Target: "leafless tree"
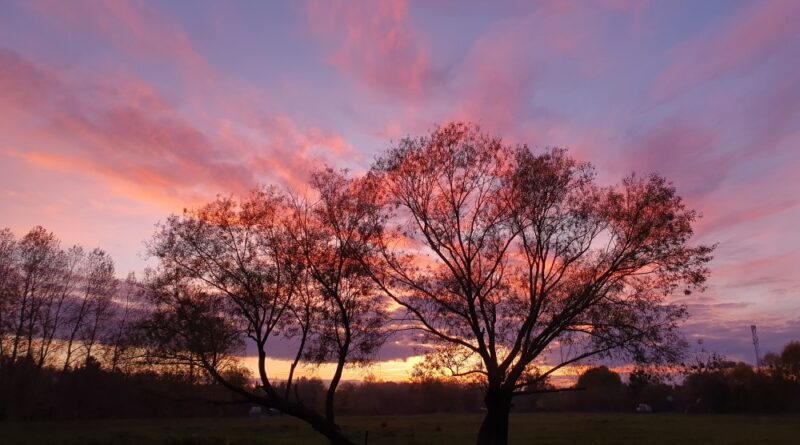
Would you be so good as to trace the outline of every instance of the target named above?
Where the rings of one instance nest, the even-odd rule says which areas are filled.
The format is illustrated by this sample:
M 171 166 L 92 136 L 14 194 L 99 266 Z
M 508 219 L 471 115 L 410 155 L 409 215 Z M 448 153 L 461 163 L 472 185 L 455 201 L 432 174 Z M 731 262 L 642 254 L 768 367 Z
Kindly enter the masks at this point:
M 46 311 L 60 290 L 60 280 L 63 276 L 63 267 L 65 263 L 65 254 L 59 247 L 60 242 L 54 234 L 37 225 L 18 242 L 15 255 L 18 266 L 20 281 L 14 317 L 12 348 L 10 355 L 12 361 L 23 355 L 36 362 L 43 362 L 43 357 L 35 357 L 37 350 L 37 341 L 49 334 L 45 331 L 51 328 Z
M 92 350 L 98 341 L 104 341 L 108 332 L 108 322 L 113 314 L 112 298 L 116 295 L 118 287 L 118 281 L 115 276 L 115 270 L 113 261 L 107 253 L 99 249 L 95 249 L 90 255 L 91 259 L 89 273 L 86 278 L 91 284 L 93 290 L 90 294 L 89 310 L 84 324 L 80 333 L 80 338 L 85 354 L 85 361 L 92 357 Z
M 70 362 L 74 349 L 74 340 L 80 340 L 82 348 L 90 348 L 99 339 L 99 335 L 105 328 L 106 320 L 112 309 L 110 301 L 114 293 L 117 280 L 114 276 L 113 262 L 104 251 L 97 249 L 87 255 L 79 245 L 65 250 L 60 247 L 60 240 L 52 233 L 37 225 L 17 242 L 9 229 L 0 230 L 0 331 L 2 335 L 0 351 L 12 361 L 24 356 L 40 368 L 51 363 L 66 344 L 65 369 Z
M 108 338 L 108 359 L 109 367 L 112 372 L 125 368 L 125 363 L 128 353 L 132 351 L 135 343 L 134 335 L 135 315 L 138 311 L 136 305 L 140 303 L 143 298 L 144 290 L 142 285 L 136 278 L 135 274 L 131 271 L 119 288 L 117 306 L 113 314 L 112 324 Z
M 41 330 L 39 341 L 38 366 L 43 367 L 49 355 L 55 350 L 59 350 L 60 342 L 54 342 L 61 333 L 64 322 L 66 310 L 79 277 L 80 263 L 83 258 L 83 249 L 78 246 L 74 246 L 66 251 L 59 252 L 57 265 L 52 277 L 52 282 L 39 316 L 40 320 Z
M 101 249 L 97 248 L 82 256 L 80 272 L 81 276 L 80 282 L 69 306 L 66 327 L 66 351 L 64 359 L 64 370 L 72 366 L 76 349 L 84 349 L 84 360 L 88 359 L 100 332 L 104 328 L 103 323 L 109 316 L 111 309 L 111 300 L 117 288 L 117 281 L 115 274 L 114 262 L 106 252 Z
M 13 322 L 11 315 L 16 304 L 19 291 L 20 276 L 14 256 L 17 242 L 13 234 L 10 229 L 5 228 L 0 231 L 0 358 L 5 357 L 7 348 L 7 337 L 13 330 Z
M 479 376 L 485 386 L 486 415 L 479 431 L 477 444 L 507 444 L 509 411 L 514 397 L 525 394 L 538 382 L 562 368 L 596 356 L 624 355 L 639 362 L 676 360 L 684 343 L 677 331 L 677 323 L 685 316 L 685 308 L 669 303 L 668 296 L 681 285 L 687 293 L 702 286 L 712 247 L 689 245 L 696 212 L 687 210 L 671 185 L 660 176 L 630 176 L 614 187 L 598 187 L 591 165 L 575 161 L 564 150 L 552 149 L 536 153 L 524 146 L 511 146 L 467 124 L 451 123 L 425 137 L 403 140 L 377 160 L 373 172 L 387 193 L 397 226 L 382 237 L 382 259 L 370 265 L 375 279 L 397 304 L 405 309 L 409 326 L 424 333 L 432 363 L 451 376 Z

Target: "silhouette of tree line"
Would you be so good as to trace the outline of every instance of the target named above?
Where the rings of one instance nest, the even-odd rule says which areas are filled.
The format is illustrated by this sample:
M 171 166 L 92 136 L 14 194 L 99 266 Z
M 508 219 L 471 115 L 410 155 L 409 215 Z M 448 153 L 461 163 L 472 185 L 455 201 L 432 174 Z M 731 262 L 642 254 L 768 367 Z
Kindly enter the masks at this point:
M 27 357 L 12 362 L 6 357 L 0 371 L 0 420 L 64 420 L 120 418 L 185 417 L 246 416 L 247 408 L 233 398 L 230 392 L 219 386 L 205 383 L 183 372 L 154 371 L 112 371 L 93 358 L 67 370 L 47 366 L 41 367 Z
M 572 392 L 544 393 L 516 400 L 512 412 L 588 411 L 593 412 L 632 412 L 641 404 L 646 404 L 655 412 L 704 413 L 783 413 L 800 411 L 800 342 L 791 342 L 784 347 L 782 354 L 767 354 L 763 367 L 756 369 L 746 363 L 730 361 L 716 355 L 697 360 L 680 371 L 681 383 L 670 383 L 676 375 L 642 369 L 632 370 L 624 382 L 621 375 L 604 366 L 591 367 L 582 372 L 573 387 L 581 390 Z M 242 417 L 248 415 L 250 406 L 225 388 L 198 373 L 192 374 L 176 370 L 126 372 L 112 371 L 94 359 L 67 370 L 50 367 L 39 368 L 36 362 L 25 358 L 11 364 L 7 361 L 0 371 L 0 420 L 53 420 L 173 417 Z M 400 382 L 387 382 L 368 378 L 361 382 L 344 382 L 337 390 L 336 411 L 345 415 L 388 415 L 446 413 L 483 413 L 483 388 L 478 384 L 441 379 L 415 378 Z M 299 401 L 314 409 L 324 409 L 327 387 L 320 379 L 301 377 L 293 383 L 293 393 Z M 252 386 L 251 375 L 228 375 L 232 382 L 239 379 L 241 386 Z
M 672 185 L 663 177 L 630 175 L 614 186 L 597 185 L 593 166 L 570 157 L 564 149 L 533 150 L 481 132 L 475 125 L 455 122 L 439 127 L 426 136 L 402 139 L 381 155 L 367 173 L 356 177 L 328 167 L 313 172 L 303 197 L 275 187 L 260 188 L 241 198 L 221 197 L 206 205 L 166 219 L 148 243 L 148 252 L 159 264 L 140 279 L 115 280 L 113 262 L 103 250 L 63 249 L 54 235 L 38 227 L 17 241 L 7 229 L 0 237 L 0 338 L 4 370 L 30 365 L 46 374 L 58 368 L 65 375 L 75 375 L 97 364 L 109 373 L 199 376 L 199 384 L 227 389 L 236 400 L 275 409 L 304 421 L 335 444 L 352 445 L 336 422 L 336 413 L 363 391 L 341 383 L 345 367 L 368 364 L 392 332 L 409 332 L 426 358 L 416 372 L 421 382 L 451 378 L 464 395 L 475 389 L 485 412 L 477 444 L 507 444 L 509 411 L 554 390 L 546 382 L 557 371 L 590 359 L 619 358 L 641 365 L 677 364 L 686 345 L 677 328 L 687 311 L 666 299 L 673 292 L 703 290 L 713 246 L 691 245 L 696 212 L 686 208 Z M 296 347 L 288 379 L 278 382 L 267 365 L 277 338 L 292 339 Z M 256 388 L 248 384 L 238 359 L 248 342 L 257 353 Z M 333 374 L 313 383 L 295 378 L 297 367 L 333 363 Z M 301 389 L 323 391 L 311 401 L 301 398 Z M 543 367 L 544 358 L 559 361 Z
M 797 371 L 800 360 L 800 342 L 789 342 L 780 355 L 768 354 L 761 367 L 756 368 L 746 363 L 728 360 L 716 354 L 696 357 L 694 363 L 682 365 L 678 372 L 669 374 L 637 368 L 628 375 L 628 380 L 625 384 L 618 374 L 603 366 L 588 369 L 578 379 L 575 386 L 585 390 L 580 392 L 541 395 L 535 402 L 536 408 L 551 411 L 632 411 L 641 404 L 646 404 L 655 412 L 710 413 L 771 413 L 800 412 L 800 375 Z

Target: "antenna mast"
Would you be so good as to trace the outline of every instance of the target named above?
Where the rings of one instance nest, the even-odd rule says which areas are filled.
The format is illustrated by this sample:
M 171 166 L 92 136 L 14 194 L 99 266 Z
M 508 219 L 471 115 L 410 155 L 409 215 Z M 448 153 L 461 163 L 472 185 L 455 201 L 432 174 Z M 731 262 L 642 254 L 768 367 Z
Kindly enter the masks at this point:
M 760 353 L 759 348 L 759 341 L 757 333 L 757 329 L 756 325 L 751 325 L 752 339 L 754 347 L 755 354 L 756 360 L 756 366 L 758 369 L 761 365 Z

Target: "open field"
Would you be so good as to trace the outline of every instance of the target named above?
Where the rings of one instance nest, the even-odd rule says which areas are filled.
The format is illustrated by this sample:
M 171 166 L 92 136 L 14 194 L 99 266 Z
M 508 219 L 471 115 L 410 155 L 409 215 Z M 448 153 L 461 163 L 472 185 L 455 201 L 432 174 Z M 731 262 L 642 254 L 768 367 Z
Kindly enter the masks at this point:
M 661 414 L 647 415 L 623 414 L 515 414 L 511 421 L 511 444 L 565 445 L 570 444 L 635 444 L 639 445 L 686 444 L 800 444 L 800 416 L 688 415 Z M 326 444 L 322 439 L 301 423 L 285 416 L 261 419 L 182 419 L 90 421 L 51 423 L 0 423 L 0 445 L 39 444 L 190 445 L 268 444 L 273 445 L 306 444 Z M 431 444 L 469 444 L 473 442 L 480 415 L 434 415 L 342 418 L 342 422 L 353 437 L 363 441 L 365 431 L 369 430 L 369 445 Z

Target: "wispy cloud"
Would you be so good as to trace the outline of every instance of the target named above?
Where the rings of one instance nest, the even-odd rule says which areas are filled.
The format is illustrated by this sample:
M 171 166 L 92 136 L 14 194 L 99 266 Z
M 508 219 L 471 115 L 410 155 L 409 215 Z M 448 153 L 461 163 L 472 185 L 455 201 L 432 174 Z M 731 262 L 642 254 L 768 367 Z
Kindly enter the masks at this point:
M 742 9 L 732 14 L 730 18 L 707 28 L 704 32 L 687 40 L 672 50 L 671 61 L 667 68 L 655 82 L 650 93 L 651 98 L 656 101 L 663 101 L 705 83 L 724 76 L 730 76 L 755 69 L 786 48 L 787 41 L 796 40 L 800 37 L 800 30 L 795 21 L 800 11 L 800 3 L 792 0 L 766 0 L 757 2 L 750 2 Z
M 192 44 L 184 29 L 175 21 L 155 8 L 152 4 L 129 0 L 75 0 L 68 3 L 50 0 L 33 0 L 27 4 L 54 24 L 70 26 L 71 32 L 84 33 L 112 44 L 117 48 L 137 58 L 156 59 L 162 62 L 178 62 L 186 75 L 198 79 L 203 79 L 211 76 L 211 69 L 205 59 Z
M 0 87 L 3 97 L 2 112 L 12 126 L 26 129 L 15 133 L 14 142 L 19 149 L 11 154 L 43 168 L 101 176 L 113 190 L 155 202 L 174 209 L 177 202 L 190 203 L 220 193 L 240 193 L 271 180 L 295 186 L 307 171 L 325 160 L 352 154 L 348 145 L 341 137 L 314 128 L 300 129 L 288 117 L 263 115 L 256 124 L 258 132 L 249 137 L 239 135 L 236 129 L 228 128 L 218 134 L 213 127 L 201 127 L 182 115 L 181 111 L 147 84 L 135 79 L 99 79 L 74 81 L 67 76 L 37 65 L 12 52 L 4 51 L 0 53 Z
M 420 99 L 422 95 L 430 93 L 437 80 L 438 76 L 430 61 L 430 56 L 421 36 L 415 29 L 408 14 L 408 3 L 404 0 L 354 1 L 315 1 L 308 2 L 307 13 L 311 32 L 326 42 L 332 42 L 329 61 L 343 73 L 353 77 L 368 87 L 397 99 Z

